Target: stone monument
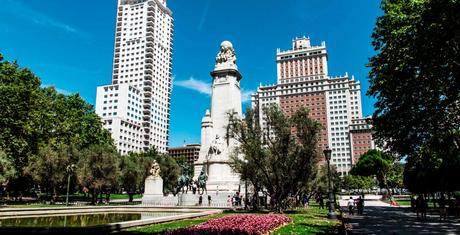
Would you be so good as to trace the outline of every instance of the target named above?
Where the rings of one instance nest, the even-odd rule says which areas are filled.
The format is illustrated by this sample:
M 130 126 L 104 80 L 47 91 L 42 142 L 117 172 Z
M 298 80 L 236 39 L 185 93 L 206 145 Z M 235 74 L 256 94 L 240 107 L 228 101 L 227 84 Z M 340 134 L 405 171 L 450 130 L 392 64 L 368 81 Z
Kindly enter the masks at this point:
M 154 161 L 150 170 L 150 174 L 145 180 L 145 188 L 143 196 L 143 201 L 150 197 L 154 197 L 163 196 L 163 180 L 160 175 L 160 168 L 159 164 L 155 161 Z
M 231 160 L 230 156 L 237 144 L 235 140 L 231 139 L 226 139 L 227 133 L 227 126 L 229 122 L 229 112 L 241 118 L 242 110 L 240 83 L 242 77 L 236 64 L 236 58 L 235 51 L 231 42 L 227 41 L 223 41 L 220 46 L 220 50 L 216 58 L 214 70 L 210 73 L 213 79 L 212 86 L 211 111 L 207 110 L 201 124 L 201 147 L 198 160 L 195 162 L 194 179 L 196 180 L 202 171 L 208 176 L 206 186 L 208 192 L 220 192 L 224 194 L 236 192 L 240 189 L 240 177 L 231 168 L 229 164 Z

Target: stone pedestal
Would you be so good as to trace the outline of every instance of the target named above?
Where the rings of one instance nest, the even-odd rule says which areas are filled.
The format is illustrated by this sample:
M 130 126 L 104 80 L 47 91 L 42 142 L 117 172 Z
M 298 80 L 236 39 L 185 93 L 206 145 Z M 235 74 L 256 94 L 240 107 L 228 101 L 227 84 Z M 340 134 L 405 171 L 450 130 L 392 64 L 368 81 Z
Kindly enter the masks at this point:
M 145 188 L 144 195 L 163 195 L 163 181 L 161 177 L 147 177 L 145 181 Z
M 145 188 L 142 200 L 142 204 L 160 204 L 165 201 L 165 198 L 163 194 L 163 181 L 161 177 L 157 176 L 150 176 L 146 178 L 145 183 Z

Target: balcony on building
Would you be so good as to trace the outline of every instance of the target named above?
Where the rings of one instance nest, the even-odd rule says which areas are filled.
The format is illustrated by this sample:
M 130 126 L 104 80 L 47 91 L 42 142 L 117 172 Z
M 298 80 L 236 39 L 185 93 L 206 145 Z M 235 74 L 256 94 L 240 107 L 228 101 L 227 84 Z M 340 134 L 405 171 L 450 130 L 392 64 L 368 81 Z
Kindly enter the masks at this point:
M 152 74 L 147 74 L 144 76 L 145 80 L 152 81 L 153 79 L 153 78 Z
M 146 80 L 144 82 L 144 86 L 150 86 L 150 88 L 153 84 L 152 81 Z
M 146 64 L 145 67 L 145 69 L 151 69 L 152 71 L 153 67 L 153 66 L 149 64 Z M 148 49 L 152 50 L 153 53 L 153 50 L 149 48 Z
M 154 42 L 154 38 L 151 34 L 147 34 L 146 37 L 146 41 L 149 42 Z
M 143 108 L 146 109 L 150 109 L 151 107 L 150 99 L 146 100 L 148 99 L 144 99 Z
M 150 16 L 148 16 L 147 19 L 147 26 L 154 26 L 154 17 Z
M 151 97 L 151 93 L 150 92 L 152 91 L 152 87 L 150 86 L 144 86 L 144 91 L 146 92 L 145 94 L 145 97 Z M 146 93 L 148 93 L 150 94 L 147 94 Z

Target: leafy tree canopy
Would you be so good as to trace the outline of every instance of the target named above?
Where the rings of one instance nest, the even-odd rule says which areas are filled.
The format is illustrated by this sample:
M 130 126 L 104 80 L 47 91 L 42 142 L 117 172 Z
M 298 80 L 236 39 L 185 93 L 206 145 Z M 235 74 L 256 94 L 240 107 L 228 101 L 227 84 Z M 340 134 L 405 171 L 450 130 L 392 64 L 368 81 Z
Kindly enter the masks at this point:
M 393 166 L 395 159 L 394 157 L 379 150 L 369 150 L 361 156 L 356 164 L 352 168 L 350 172 L 352 175 L 369 176 L 375 176 L 379 182 L 380 186 L 387 189 L 390 193 L 388 182 L 388 175 Z
M 424 145 L 432 139 L 445 137 L 446 133 L 460 128 L 460 19 L 457 15 L 460 11 L 460 0 L 383 0 L 381 5 L 384 15 L 378 18 L 373 34 L 373 45 L 377 53 L 370 61 L 368 65 L 371 69 L 370 74 L 370 87 L 368 94 L 377 98 L 376 109 L 374 115 L 375 136 L 381 145 L 386 144 L 389 149 L 398 153 L 402 156 L 416 155 L 420 153 Z
M 247 111 L 244 119 L 239 119 L 231 115 L 228 130 L 228 136 L 235 138 L 239 145 L 233 158 L 234 162 L 234 169 L 238 172 L 242 174 L 243 179 L 247 179 L 252 183 L 256 190 L 266 190 L 271 199 L 272 208 L 279 211 L 288 207 L 288 197 L 298 195 L 303 187 L 312 177 L 316 172 L 316 164 L 321 153 L 318 147 L 318 136 L 320 132 L 320 124 L 310 118 L 306 109 L 297 110 L 292 116 L 287 116 L 280 110 L 278 106 L 272 106 L 263 110 L 266 116 L 265 120 L 269 129 L 266 134 L 261 130 L 257 116 L 258 111 L 250 110 Z

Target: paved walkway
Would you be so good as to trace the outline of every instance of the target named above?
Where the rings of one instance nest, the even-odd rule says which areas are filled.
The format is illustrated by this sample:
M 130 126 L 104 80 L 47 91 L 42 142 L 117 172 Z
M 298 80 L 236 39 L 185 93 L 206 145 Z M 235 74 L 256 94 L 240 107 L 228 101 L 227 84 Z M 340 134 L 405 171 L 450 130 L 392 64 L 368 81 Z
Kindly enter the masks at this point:
M 439 214 L 436 212 L 428 213 L 427 221 L 421 221 L 417 220 L 416 214 L 412 212 L 410 208 L 404 207 L 392 207 L 387 204 L 380 201 L 366 201 L 365 206 L 364 215 L 348 215 L 348 209 L 346 209 L 346 200 L 341 200 L 340 202 L 347 222 L 352 225 L 352 230 L 351 234 L 393 234 L 397 235 L 406 234 L 460 234 L 460 218 L 449 217 L 447 221 L 439 222 Z

